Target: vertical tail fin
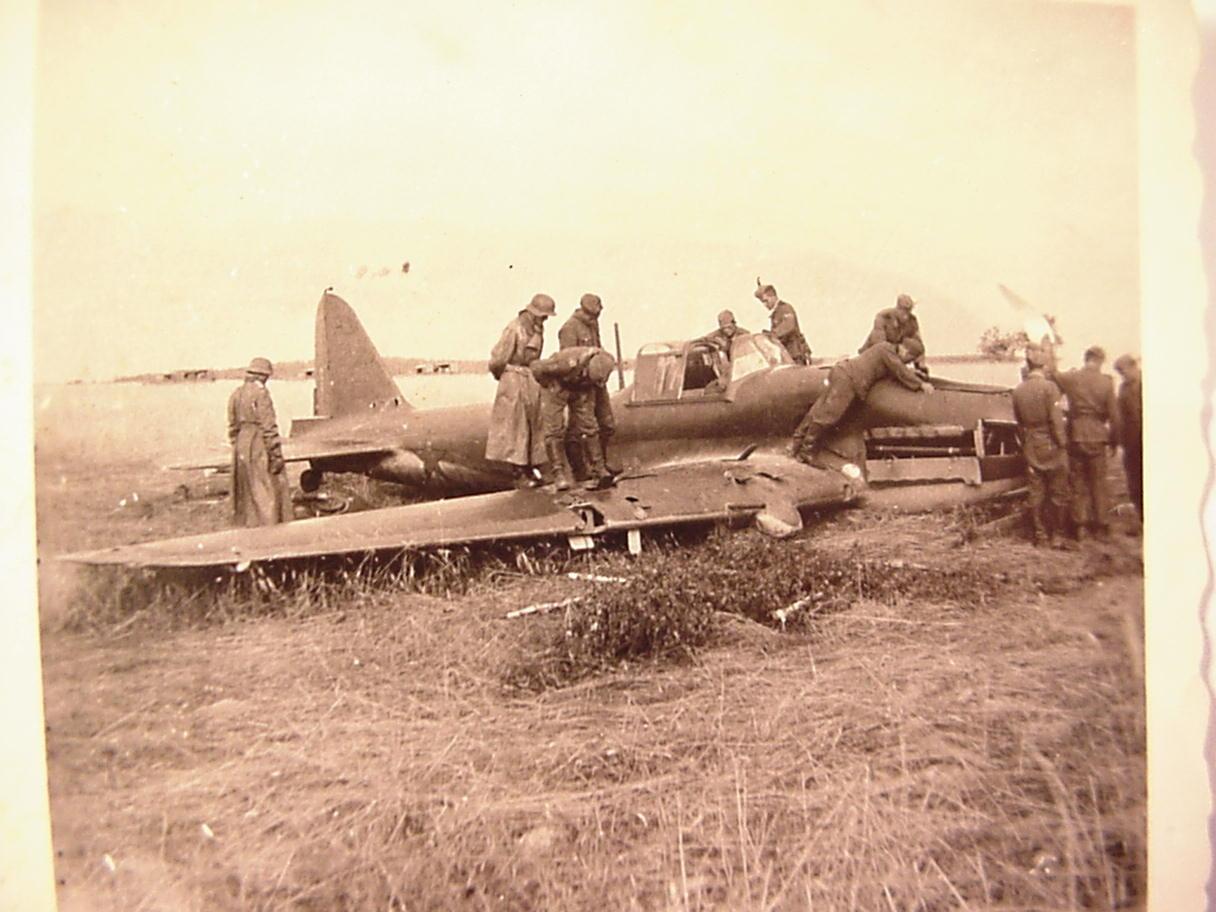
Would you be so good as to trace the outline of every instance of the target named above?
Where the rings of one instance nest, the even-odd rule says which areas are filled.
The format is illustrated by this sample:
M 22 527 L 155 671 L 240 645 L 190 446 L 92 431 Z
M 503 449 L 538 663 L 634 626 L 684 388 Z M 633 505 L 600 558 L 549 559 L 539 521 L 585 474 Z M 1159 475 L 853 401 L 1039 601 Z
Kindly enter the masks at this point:
M 315 336 L 315 387 L 314 414 L 323 417 L 334 417 L 369 410 L 389 404 L 410 409 L 352 308 L 341 298 L 326 290 L 318 305 Z

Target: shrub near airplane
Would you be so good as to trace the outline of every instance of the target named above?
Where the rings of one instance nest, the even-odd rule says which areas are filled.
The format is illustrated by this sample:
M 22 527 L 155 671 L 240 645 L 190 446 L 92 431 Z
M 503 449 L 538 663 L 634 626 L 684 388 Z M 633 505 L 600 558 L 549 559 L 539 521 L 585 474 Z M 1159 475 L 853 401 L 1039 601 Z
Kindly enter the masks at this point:
M 354 472 L 406 485 L 439 500 L 253 529 L 240 529 L 66 555 L 73 562 L 158 567 L 217 566 L 484 541 L 564 537 L 576 548 L 589 548 L 603 534 L 626 531 L 632 551 L 639 547 L 642 528 L 697 522 L 754 520 L 765 532 L 785 536 L 802 528 L 801 510 L 844 504 L 860 498 L 883 504 L 928 507 L 975 500 L 1010 490 L 1022 484 L 1023 466 L 1016 442 L 1009 389 L 934 379 L 934 393 L 915 393 L 891 381 L 879 381 L 824 442 L 822 465 L 808 466 L 783 454 L 794 428 L 826 384 L 827 367 L 794 365 L 785 350 L 764 334 L 735 336 L 729 362 L 700 341 L 646 344 L 637 355 L 634 383 L 612 396 L 617 425 L 611 452 L 625 467 L 616 487 L 604 491 L 555 493 L 544 489 L 514 490 L 505 466 L 484 459 L 489 403 L 418 411 L 405 400 L 349 304 L 327 290 L 317 309 L 314 417 L 294 421 L 283 451 L 286 461 L 308 461 L 300 485 L 314 491 L 326 472 Z

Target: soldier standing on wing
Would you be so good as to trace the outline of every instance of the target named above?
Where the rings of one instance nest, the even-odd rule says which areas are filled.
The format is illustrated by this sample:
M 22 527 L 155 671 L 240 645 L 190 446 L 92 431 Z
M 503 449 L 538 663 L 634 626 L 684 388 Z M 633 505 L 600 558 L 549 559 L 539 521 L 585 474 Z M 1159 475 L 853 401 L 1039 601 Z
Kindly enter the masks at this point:
M 611 487 L 615 478 L 605 465 L 594 412 L 595 389 L 605 384 L 615 365 L 615 359 L 602 349 L 591 347 L 575 347 L 562 350 L 550 357 L 532 362 L 530 370 L 541 386 L 541 417 L 546 451 L 553 466 L 556 491 L 568 490 L 574 482 L 565 451 L 567 406 L 574 435 L 581 443 L 583 456 L 590 476 L 583 486 L 589 490 Z
M 543 347 L 543 325 L 545 320 L 556 313 L 555 303 L 549 295 L 535 294 L 527 306 L 507 325 L 490 354 L 489 370 L 499 383 L 491 412 L 485 459 L 509 463 L 514 467 L 517 487 L 534 487 L 539 483 L 534 468 L 544 464 L 546 457 L 540 431 L 540 390 L 527 366 L 540 357 Z
M 602 349 L 598 318 L 603 309 L 600 297 L 594 294 L 587 293 L 582 295 L 579 306 L 561 328 L 558 333 L 560 350 L 578 347 L 590 347 Z M 609 462 L 609 443 L 615 431 L 615 422 L 610 395 L 606 385 L 596 385 L 592 390 L 594 418 L 598 429 L 598 437 L 605 465 Z M 578 475 L 583 475 L 585 470 L 582 441 L 577 437 L 574 428 L 576 422 L 570 421 L 565 442 L 566 454 Z

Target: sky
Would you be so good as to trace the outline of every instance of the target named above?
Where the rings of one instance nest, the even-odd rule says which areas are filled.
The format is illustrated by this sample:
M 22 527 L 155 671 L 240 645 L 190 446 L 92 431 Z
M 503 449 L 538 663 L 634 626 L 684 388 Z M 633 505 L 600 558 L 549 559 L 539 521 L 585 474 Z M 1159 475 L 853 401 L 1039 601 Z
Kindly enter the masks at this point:
M 186 5 L 148 0 L 51 0 L 38 7 L 33 188 L 35 378 L 98 380 L 138 372 L 311 357 L 315 303 L 328 285 L 352 303 L 384 355 L 484 358 L 505 323 L 539 290 L 555 296 L 562 319 L 586 290 L 604 298 L 603 325 L 618 321 L 627 354 L 645 342 L 704 334 L 727 307 L 747 329 L 764 328 L 768 316 L 751 294 L 759 276 L 794 304 L 816 355 L 852 353 L 877 311 L 911 292 L 930 352 L 971 352 L 985 327 L 1022 325 L 997 283 L 1056 317 L 1070 356 L 1097 342 L 1113 352 L 1139 351 L 1138 172 L 1134 10 L 1121 5 L 993 0 L 867 0 L 858 3 L 526 2 L 507 4 L 338 3 L 297 0 Z

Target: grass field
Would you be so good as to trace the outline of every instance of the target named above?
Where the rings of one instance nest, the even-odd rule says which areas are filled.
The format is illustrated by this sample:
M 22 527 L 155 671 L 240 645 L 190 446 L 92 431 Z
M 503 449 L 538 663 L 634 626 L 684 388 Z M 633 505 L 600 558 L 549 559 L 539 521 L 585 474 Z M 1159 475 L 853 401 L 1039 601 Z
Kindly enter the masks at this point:
M 343 581 L 279 592 L 213 590 L 190 601 L 145 585 L 97 586 L 46 559 L 64 550 L 225 525 L 227 505 L 175 499 L 171 482 L 139 462 L 85 467 L 42 461 L 38 482 L 44 606 L 44 663 L 52 810 L 60 904 L 64 910 L 363 909 L 1123 909 L 1143 906 L 1145 849 L 1142 580 L 1138 539 L 1122 536 L 1079 552 L 1042 551 L 983 529 L 976 514 L 900 516 L 841 511 L 786 544 L 745 533 L 647 549 L 636 561 L 616 551 L 572 558 L 544 549 L 445 558 L 466 576 L 432 563 L 429 576 Z M 689 604 L 710 618 L 704 644 L 655 657 L 610 658 L 564 677 L 545 674 L 565 638 L 614 587 L 565 578 L 568 569 L 689 587 Z M 783 629 L 767 612 L 785 592 L 774 577 L 818 562 L 836 574 Z M 583 597 L 566 610 L 506 621 L 510 608 Z

